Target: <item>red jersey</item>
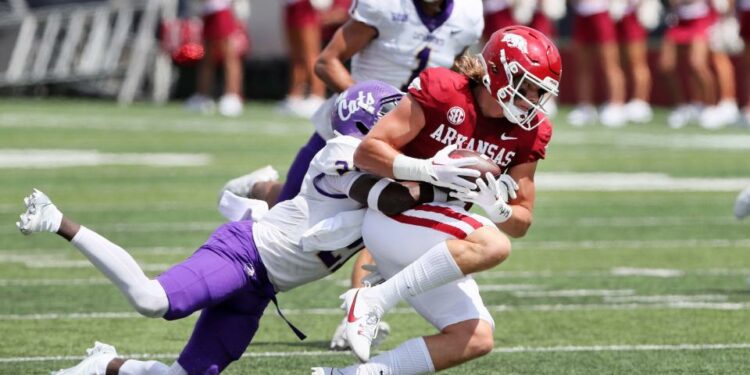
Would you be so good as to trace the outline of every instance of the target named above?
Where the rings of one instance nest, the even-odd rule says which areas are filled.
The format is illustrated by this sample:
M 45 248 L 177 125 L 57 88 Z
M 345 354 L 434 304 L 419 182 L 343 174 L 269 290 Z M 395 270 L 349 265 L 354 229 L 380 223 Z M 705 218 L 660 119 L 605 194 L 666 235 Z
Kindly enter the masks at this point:
M 421 106 L 425 117 L 425 125 L 415 138 L 403 147 L 401 151 L 407 156 L 424 159 L 431 157 L 447 145 L 457 144 L 459 149 L 469 149 L 485 155 L 495 162 L 504 171 L 515 165 L 536 161 L 545 157 L 547 145 L 551 139 L 552 130 L 550 121 L 544 118 L 540 125 L 529 132 L 503 118 L 492 118 L 483 116 L 480 109 L 474 99 L 469 78 L 463 75 L 442 67 L 425 69 L 410 86 L 408 92 Z

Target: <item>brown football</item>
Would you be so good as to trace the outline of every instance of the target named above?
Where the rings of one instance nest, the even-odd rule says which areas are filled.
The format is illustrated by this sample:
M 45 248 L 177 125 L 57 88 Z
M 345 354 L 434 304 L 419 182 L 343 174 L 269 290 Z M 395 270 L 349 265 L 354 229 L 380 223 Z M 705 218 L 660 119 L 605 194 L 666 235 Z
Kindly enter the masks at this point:
M 493 176 L 498 177 L 501 173 L 500 167 L 493 162 L 488 158 L 474 151 L 466 149 L 459 149 L 452 151 L 449 155 L 449 157 L 455 159 L 467 157 L 471 157 L 475 158 L 480 161 L 476 164 L 464 167 L 471 169 L 478 170 L 481 174 L 480 176 L 484 178 L 486 172 L 490 172 Z

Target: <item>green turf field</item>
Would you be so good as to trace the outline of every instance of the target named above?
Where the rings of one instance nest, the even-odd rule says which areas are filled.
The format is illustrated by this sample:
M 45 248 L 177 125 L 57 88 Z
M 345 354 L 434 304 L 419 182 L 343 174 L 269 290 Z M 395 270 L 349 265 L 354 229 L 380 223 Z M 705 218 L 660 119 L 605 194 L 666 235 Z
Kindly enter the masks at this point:
M 740 188 L 750 185 L 750 130 L 734 128 L 710 133 L 694 126 L 677 131 L 666 128 L 664 111 L 658 111 L 654 124 L 615 129 L 598 127 L 574 128 L 558 120 L 547 160 L 540 164 L 535 222 L 526 238 L 515 241 L 511 259 L 494 270 L 476 276 L 496 323 L 494 353 L 446 372 L 453 374 L 512 374 L 697 373 L 750 374 L 750 221 L 736 222 L 731 215 L 733 201 Z M 76 364 L 96 339 L 116 346 L 121 354 L 157 358 L 171 364 L 190 334 L 195 316 L 174 323 L 139 317 L 113 287 L 73 248 L 54 235 L 21 236 L 13 225 L 23 208 L 22 199 L 34 186 L 46 192 L 66 214 L 130 250 L 151 276 L 189 255 L 223 220 L 215 208 L 217 191 L 227 179 L 270 163 L 283 173 L 313 128 L 304 121 L 277 116 L 271 105 L 252 104 L 239 120 L 188 114 L 179 106 L 157 107 L 142 104 L 127 108 L 100 101 L 3 100 L 0 105 L 0 339 L 0 374 L 42 373 Z M 345 267 L 331 277 L 279 297 L 282 306 L 310 338 L 300 343 L 271 309 L 245 357 L 226 371 L 231 374 L 307 374 L 313 365 L 346 365 L 355 361 L 348 353 L 327 352 L 328 339 L 341 317 L 337 296 L 345 290 L 350 268 Z M 386 318 L 394 330 L 384 345 L 387 350 L 410 337 L 435 333 L 433 328 L 404 306 Z

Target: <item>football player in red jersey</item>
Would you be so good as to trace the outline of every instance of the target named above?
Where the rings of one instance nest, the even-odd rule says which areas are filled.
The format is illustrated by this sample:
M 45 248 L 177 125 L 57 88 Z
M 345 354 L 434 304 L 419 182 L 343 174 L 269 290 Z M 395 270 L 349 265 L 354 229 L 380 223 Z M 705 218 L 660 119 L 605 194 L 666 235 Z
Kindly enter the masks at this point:
M 543 108 L 545 101 L 557 95 L 562 66 L 559 53 L 555 45 L 539 31 L 523 26 L 512 26 L 495 31 L 479 56 L 463 56 L 451 70 L 444 68 L 427 68 L 411 83 L 407 94 L 396 108 L 378 122 L 355 151 L 354 162 L 360 168 L 379 175 L 404 180 L 424 181 L 453 190 L 451 196 L 480 206 L 499 229 L 513 237 L 524 236 L 531 224 L 535 195 L 534 176 L 538 161 L 544 158 L 552 130 Z M 412 263 L 382 284 L 370 288 L 352 289 L 344 295 L 344 305 L 348 312 L 347 334 L 352 351 L 363 361 L 369 360 L 369 343 L 376 334 L 375 328 L 380 318 L 400 300 L 423 293 L 471 274 L 492 268 L 508 257 L 509 248 L 476 242 L 476 246 L 452 246 L 446 241 L 433 246 Z M 477 151 L 496 163 L 507 176 L 487 184 L 477 178 L 476 183 L 465 180 L 464 176 L 477 176 L 478 172 L 467 167 L 464 159 L 442 158 L 446 151 L 456 147 Z M 465 341 L 466 350 L 447 354 L 439 339 L 441 335 L 458 333 L 444 330 L 440 334 L 423 339 L 431 360 L 432 371 L 457 365 L 471 358 L 471 341 Z M 473 338 L 472 331 L 478 329 L 483 323 L 452 328 L 470 332 L 460 337 Z M 371 253 L 377 259 L 376 249 L 370 248 Z M 506 183 L 509 176 L 517 182 Z M 465 241 L 471 242 L 476 239 L 467 237 Z

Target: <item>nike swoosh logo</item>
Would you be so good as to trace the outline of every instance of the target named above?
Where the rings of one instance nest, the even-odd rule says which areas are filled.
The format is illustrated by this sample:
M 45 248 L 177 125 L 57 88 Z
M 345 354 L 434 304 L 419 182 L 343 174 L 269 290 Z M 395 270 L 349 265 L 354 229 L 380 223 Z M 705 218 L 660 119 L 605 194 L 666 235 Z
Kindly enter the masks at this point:
M 354 316 L 354 311 L 356 304 L 359 291 L 358 290 L 355 294 L 354 298 L 353 298 L 351 307 L 350 307 L 347 319 L 349 323 L 355 323 L 358 318 Z
M 461 30 L 452 30 L 451 32 L 450 30 L 450 35 L 452 36 L 457 34 L 461 32 Z
M 516 137 L 506 136 L 505 132 L 504 134 L 503 132 L 501 135 L 501 140 L 505 141 L 508 140 L 514 140 L 519 139 Z

